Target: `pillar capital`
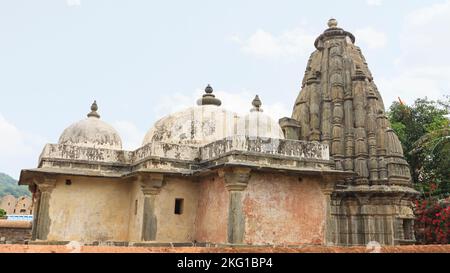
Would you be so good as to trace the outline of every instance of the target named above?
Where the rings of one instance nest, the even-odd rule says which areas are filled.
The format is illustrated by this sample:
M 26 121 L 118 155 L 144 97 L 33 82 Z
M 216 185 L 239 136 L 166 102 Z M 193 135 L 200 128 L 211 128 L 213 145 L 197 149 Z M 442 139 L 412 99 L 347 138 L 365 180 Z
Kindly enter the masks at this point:
M 323 175 L 321 178 L 320 188 L 323 194 L 326 195 L 330 195 L 334 192 L 336 185 L 340 183 L 344 184 L 346 182 L 344 182 L 346 177 L 349 177 L 348 173 L 347 175 Z
M 248 184 L 250 177 L 251 169 L 247 167 L 234 167 L 230 168 L 220 169 L 218 172 L 219 177 L 223 177 L 225 182 L 225 187 L 226 187 L 228 191 L 241 191 L 245 190 Z
M 56 179 L 52 178 L 37 178 L 39 179 L 35 179 L 34 183 L 37 185 L 38 189 L 42 192 L 46 192 L 51 193 L 51 191 L 55 188 L 56 184 Z
M 334 192 L 335 186 L 335 182 L 330 181 L 326 180 L 324 182 L 320 184 L 320 188 L 323 194 L 329 196 Z
M 153 173 L 150 173 L 146 174 L 139 174 L 137 178 L 139 183 L 140 183 L 141 189 L 144 195 L 146 196 L 151 195 L 155 195 L 159 194 L 160 191 L 164 181 L 164 175 L 162 174 Z

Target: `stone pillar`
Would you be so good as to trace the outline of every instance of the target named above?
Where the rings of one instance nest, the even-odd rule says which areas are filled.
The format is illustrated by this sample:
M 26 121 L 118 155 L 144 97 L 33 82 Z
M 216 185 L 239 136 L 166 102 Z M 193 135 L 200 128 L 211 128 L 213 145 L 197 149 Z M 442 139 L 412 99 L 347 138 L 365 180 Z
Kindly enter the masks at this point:
M 51 194 L 56 185 L 56 179 L 45 178 L 35 182 L 37 184 L 39 192 L 39 207 L 37 211 L 37 218 L 33 227 L 32 235 L 34 235 L 34 239 L 41 240 L 46 240 L 48 235 L 51 222 L 49 215 L 49 206 Z
M 235 167 L 230 169 L 220 170 L 219 172 L 219 176 L 224 178 L 225 182 L 225 186 L 229 192 L 228 229 L 228 243 L 233 244 L 239 244 L 243 243 L 244 239 L 245 227 L 245 217 L 242 206 L 242 198 L 243 192 L 246 188 L 249 182 L 251 169 L 243 167 Z
M 32 183 L 34 184 L 32 184 L 28 186 L 29 190 L 32 194 L 32 198 L 31 196 L 33 208 L 32 215 L 33 215 L 32 228 L 32 233 L 31 240 L 36 240 L 36 230 L 38 229 L 34 228 L 37 226 L 37 216 L 39 212 L 39 205 L 40 193 L 38 189 L 36 184 Z
M 369 156 L 368 149 L 368 144 L 366 128 L 366 124 L 367 114 L 365 101 L 367 100 L 366 95 L 367 78 L 366 76 L 360 67 L 356 66 L 355 74 L 352 79 L 353 81 L 353 94 L 354 118 L 355 130 L 354 128 L 355 136 L 355 159 L 354 170 L 357 174 L 355 181 L 357 185 L 365 185 L 369 184 L 369 177 L 368 160 Z
M 310 126 L 309 141 L 320 141 L 321 132 L 320 129 L 320 111 L 321 97 L 320 86 L 320 82 L 315 76 L 307 80 L 306 84 L 311 86 L 310 109 Z
M 325 195 L 326 203 L 326 211 L 325 215 L 326 219 L 325 223 L 324 242 L 327 245 L 332 245 L 337 242 L 337 235 L 334 231 L 336 230 L 337 220 L 333 217 L 332 213 L 331 202 L 331 195 L 334 191 L 335 185 L 337 178 L 331 177 L 327 177 L 322 179 L 324 181 L 320 184 L 322 193 Z
M 157 218 L 155 214 L 155 208 L 157 195 L 159 194 L 162 186 L 164 178 L 162 174 L 143 174 L 138 177 L 142 192 L 144 196 L 143 208 L 143 212 L 141 240 L 144 241 L 152 241 L 156 240 L 157 228 Z
M 371 196 L 370 194 L 362 193 L 360 194 L 356 194 L 360 208 L 360 210 L 359 214 L 361 215 L 362 221 L 362 227 L 363 233 L 361 237 L 362 240 L 358 243 L 362 244 L 366 244 L 376 239 L 375 236 L 376 231 L 375 224 L 375 220 L 373 215 L 373 211 L 371 211 L 371 204 L 370 200 Z

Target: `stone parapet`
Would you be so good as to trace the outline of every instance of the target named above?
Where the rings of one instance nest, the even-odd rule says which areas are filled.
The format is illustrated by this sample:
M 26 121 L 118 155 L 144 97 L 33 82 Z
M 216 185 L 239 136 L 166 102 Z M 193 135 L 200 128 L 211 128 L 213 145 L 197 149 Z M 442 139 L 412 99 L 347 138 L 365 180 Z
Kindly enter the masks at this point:
M 334 162 L 330 161 L 328 145 L 317 142 L 266 138 L 255 138 L 243 136 L 233 136 L 201 146 L 156 142 L 150 143 L 134 151 L 127 151 L 101 148 L 97 149 L 86 147 L 56 144 L 47 144 L 44 148 L 39 160 L 38 169 L 24 170 L 23 174 L 30 172 L 77 175 L 92 176 L 117 177 L 117 178 L 129 176 L 136 172 L 147 171 L 189 175 L 225 164 L 239 164 L 260 167 L 281 167 L 287 170 L 294 169 L 309 169 L 318 168 L 323 171 L 331 168 Z M 20 179 L 19 184 L 27 184 L 27 174 Z

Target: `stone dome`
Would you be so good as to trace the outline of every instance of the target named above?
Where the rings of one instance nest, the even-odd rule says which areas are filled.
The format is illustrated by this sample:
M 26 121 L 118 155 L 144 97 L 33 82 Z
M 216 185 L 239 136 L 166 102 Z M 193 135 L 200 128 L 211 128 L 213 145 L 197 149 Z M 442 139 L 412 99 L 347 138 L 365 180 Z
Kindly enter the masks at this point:
M 282 130 L 278 122 L 274 121 L 271 117 L 263 113 L 261 106 L 262 104 L 257 94 L 255 98 L 252 102 L 253 107 L 250 111 L 250 113 L 241 118 L 239 124 L 238 128 L 242 131 L 238 134 L 250 137 L 270 138 L 284 139 L 284 135 Z
M 122 149 L 122 141 L 117 131 L 110 125 L 100 120 L 100 116 L 97 112 L 98 108 L 95 100 L 91 107 L 91 112 L 87 116 L 87 118 L 71 125 L 65 129 L 59 139 L 58 143 L 60 144 L 80 146 L 96 148 L 118 149 Z
M 213 96 L 211 86 L 208 85 L 205 90 L 205 95 L 197 101 L 197 106 L 191 107 L 185 110 L 171 114 L 157 121 L 153 127 L 149 130 L 144 139 L 143 145 L 153 142 L 160 142 L 180 144 L 202 145 L 231 136 L 235 135 L 235 129 L 239 116 L 235 113 L 226 110 L 220 107 L 221 101 Z
M 262 109 L 258 108 L 258 110 L 252 109 L 251 113 L 243 117 L 235 113 L 220 107 L 221 103 L 219 99 L 215 98 L 212 94 L 212 88 L 208 85 L 205 90 L 205 95 L 197 101 L 198 106 L 188 108 L 188 109 L 169 115 L 157 121 L 153 127 L 149 130 L 144 139 L 143 145 L 153 142 L 161 142 L 178 144 L 205 145 L 209 143 L 229 137 L 235 136 L 266 137 L 284 139 L 283 133 L 279 125 L 268 116 L 262 113 Z M 259 101 L 259 107 L 262 102 Z

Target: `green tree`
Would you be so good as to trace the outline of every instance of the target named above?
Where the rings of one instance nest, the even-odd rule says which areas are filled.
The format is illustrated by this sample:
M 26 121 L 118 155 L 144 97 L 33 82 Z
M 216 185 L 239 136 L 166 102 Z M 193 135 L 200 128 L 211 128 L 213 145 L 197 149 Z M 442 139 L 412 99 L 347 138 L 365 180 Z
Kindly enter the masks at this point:
M 441 101 L 434 101 L 426 99 L 417 99 L 414 104 L 410 106 L 395 102 L 390 106 L 389 116 L 393 130 L 396 132 L 402 144 L 406 159 L 410 165 L 413 181 L 417 189 L 424 194 L 432 195 L 440 198 L 450 196 L 450 121 L 448 116 L 450 112 L 450 96 Z
M 0 218 L 6 216 L 6 214 L 7 214 L 5 210 L 0 208 Z

